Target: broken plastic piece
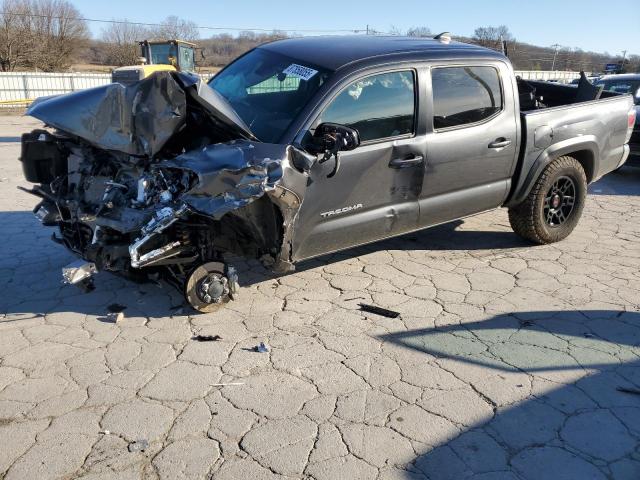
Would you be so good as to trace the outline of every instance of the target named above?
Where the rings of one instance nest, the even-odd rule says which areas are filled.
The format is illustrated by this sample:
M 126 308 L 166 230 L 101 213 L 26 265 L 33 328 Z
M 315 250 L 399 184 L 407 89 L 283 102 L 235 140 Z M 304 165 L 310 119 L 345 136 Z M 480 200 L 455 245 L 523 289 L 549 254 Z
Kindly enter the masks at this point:
M 78 284 L 84 280 L 88 279 L 97 272 L 95 264 L 91 262 L 87 262 L 83 260 L 77 260 L 62 268 L 63 281 L 68 284 Z
M 236 268 L 230 265 L 227 265 L 227 270 L 226 274 L 228 281 L 229 292 L 232 297 L 237 296 L 239 289 L 238 275 Z
M 129 442 L 128 448 L 129 452 L 142 452 L 146 451 L 149 447 L 149 444 L 147 440 L 143 439 L 139 439 L 135 441 L 130 443 Z
M 401 313 L 394 311 L 375 306 L 361 303 L 359 303 L 360 310 L 367 312 L 376 314 L 390 318 L 397 318 Z
M 217 341 L 222 339 L 223 338 L 219 335 L 197 335 L 191 338 L 196 341 L 203 342 Z
M 110 304 L 107 308 L 108 311 L 112 313 L 117 313 L 122 312 L 128 308 L 124 305 L 123 305 L 116 303 L 112 303 L 114 304 Z
M 259 353 L 267 353 L 269 352 L 269 348 L 266 346 L 264 342 L 260 342 L 260 344 L 254 347 L 254 350 Z

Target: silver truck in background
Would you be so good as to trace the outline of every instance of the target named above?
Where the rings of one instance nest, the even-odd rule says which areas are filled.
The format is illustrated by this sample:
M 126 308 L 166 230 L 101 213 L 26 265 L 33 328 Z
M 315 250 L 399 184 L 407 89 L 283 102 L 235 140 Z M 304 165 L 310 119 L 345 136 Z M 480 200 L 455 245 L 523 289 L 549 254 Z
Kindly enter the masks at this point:
M 632 96 L 603 91 L 585 81 L 575 87 L 516 79 L 509 60 L 495 51 L 450 41 L 443 34 L 435 39 L 391 37 L 308 37 L 283 40 L 260 46 L 232 62 L 207 84 L 184 72 L 160 72 L 129 86 L 116 84 L 38 101 L 27 112 L 51 127 L 23 135 L 22 163 L 26 178 L 37 185 L 30 192 L 42 199 L 34 211 L 45 225 L 58 227 L 57 240 L 86 261 L 64 271 L 69 282 L 87 285 L 96 270 L 116 272 L 137 279 L 159 274 L 183 290 L 186 299 L 197 311 L 211 311 L 233 298 L 242 283 L 228 259 L 233 256 L 257 258 L 274 271 L 284 273 L 305 259 L 410 232 L 503 206 L 507 207 L 514 232 L 535 243 L 556 242 L 568 236 L 581 218 L 588 184 L 624 164 L 635 119 Z

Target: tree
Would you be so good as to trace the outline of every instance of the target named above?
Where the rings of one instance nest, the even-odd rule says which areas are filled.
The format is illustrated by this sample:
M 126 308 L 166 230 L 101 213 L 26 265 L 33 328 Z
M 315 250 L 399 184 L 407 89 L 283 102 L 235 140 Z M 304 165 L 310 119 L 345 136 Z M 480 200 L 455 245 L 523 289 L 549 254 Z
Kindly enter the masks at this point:
M 31 0 L 32 20 L 32 31 L 36 38 L 36 46 L 32 58 L 33 66 L 44 71 L 58 71 L 67 69 L 73 62 L 78 52 L 85 46 L 90 34 L 85 21 L 80 19 L 80 12 L 69 2 L 65 0 Z
M 157 27 L 150 32 L 153 37 L 159 40 L 167 40 L 176 39 L 190 41 L 196 41 L 199 37 L 199 31 L 197 26 L 194 22 L 182 19 L 176 16 L 169 16 Z
M 204 39 L 199 42 L 203 49 L 204 61 L 200 64 L 210 66 L 221 66 L 225 65 L 235 58 L 260 44 L 285 38 L 287 38 L 287 33 L 275 29 L 272 33 L 258 33 L 250 31 L 245 31 L 241 32 L 235 37 L 229 34 L 221 34 L 215 35 L 208 39 Z
M 514 41 L 516 40 L 505 25 L 501 25 L 497 27 L 490 26 L 488 27 L 480 27 L 475 29 L 473 40 L 478 44 L 482 46 L 496 50 L 501 50 L 502 46 L 502 41 Z
M 422 26 L 420 27 L 413 27 L 408 30 L 407 30 L 406 34 L 407 36 L 416 37 L 431 37 L 433 36 L 431 30 L 427 27 Z
M 5 71 L 14 71 L 16 67 L 24 65 L 28 62 L 34 46 L 34 38 L 31 31 L 30 3 L 25 1 L 17 0 L 4 0 L 0 5 L 0 70 Z
M 101 31 L 101 39 L 104 43 L 105 51 L 105 60 L 108 64 L 118 66 L 137 64 L 140 56 L 140 50 L 138 42 L 146 39 L 149 35 L 148 30 L 140 25 L 130 23 L 125 19 L 111 24 Z
M 80 13 L 72 4 L 65 0 L 5 0 L 0 6 L 2 10 L 0 17 L 0 68 L 5 71 L 21 68 L 34 68 L 46 71 L 57 71 L 67 69 L 74 60 L 78 52 L 83 48 L 88 37 L 88 30 L 85 22 L 80 19 Z

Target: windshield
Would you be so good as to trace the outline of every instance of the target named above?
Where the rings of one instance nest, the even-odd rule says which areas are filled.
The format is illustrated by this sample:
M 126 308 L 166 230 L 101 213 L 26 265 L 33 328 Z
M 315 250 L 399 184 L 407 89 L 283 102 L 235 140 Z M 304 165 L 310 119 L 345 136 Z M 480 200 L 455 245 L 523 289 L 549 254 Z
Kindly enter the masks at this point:
M 151 54 L 151 64 L 158 65 L 158 64 L 175 65 L 176 54 L 176 50 L 175 45 L 171 44 L 150 44 Z
M 224 97 L 249 127 L 259 140 L 270 143 L 277 143 L 299 113 L 330 75 L 329 71 L 262 49 L 258 48 L 237 59 L 213 78 L 208 84 Z
M 640 79 L 617 79 L 605 79 L 596 82 L 594 85 L 603 86 L 605 90 L 623 94 L 632 94 L 634 97 L 634 101 L 636 105 L 640 105 Z

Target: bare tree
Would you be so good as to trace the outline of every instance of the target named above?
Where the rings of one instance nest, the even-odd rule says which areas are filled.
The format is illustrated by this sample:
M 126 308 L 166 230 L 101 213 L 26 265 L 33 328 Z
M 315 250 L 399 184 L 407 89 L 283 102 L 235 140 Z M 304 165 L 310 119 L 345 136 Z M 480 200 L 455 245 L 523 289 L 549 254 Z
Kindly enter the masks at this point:
M 431 31 L 428 27 L 422 26 L 420 27 L 413 27 L 408 30 L 407 30 L 406 34 L 407 36 L 416 37 L 431 37 L 433 36 Z
M 501 50 L 502 41 L 515 41 L 515 39 L 508 29 L 509 28 L 504 25 L 496 27 L 491 26 L 487 27 L 480 27 L 475 29 L 473 40 L 478 44 L 482 46 L 496 50 Z
M 229 34 L 223 34 L 215 35 L 208 39 L 203 39 L 199 43 L 203 48 L 205 58 L 202 64 L 208 66 L 221 66 L 225 65 L 240 55 L 260 44 L 285 38 L 287 38 L 287 33 L 275 29 L 272 33 L 257 33 L 250 31 L 245 31 L 241 32 L 235 37 Z
M 2 12 L 0 19 L 0 68 L 5 71 L 17 68 L 34 68 L 46 71 L 64 70 L 70 66 L 88 38 L 88 30 L 84 21 L 80 19 L 80 13 L 72 4 L 65 0 L 6 0 L 1 4 Z
M 124 19 L 110 25 L 101 31 L 101 39 L 104 43 L 105 51 L 105 60 L 108 64 L 117 66 L 137 64 L 140 53 L 138 42 L 146 39 L 149 33 L 143 26 L 131 23 Z
M 31 61 L 33 67 L 46 71 L 58 71 L 67 69 L 74 61 L 78 52 L 84 48 L 89 37 L 89 32 L 85 21 L 81 19 L 80 12 L 69 2 L 65 0 L 31 0 L 32 22 L 32 30 L 36 40 L 36 47 L 33 51 Z
M 34 46 L 35 40 L 31 30 L 31 15 L 30 3 L 20 0 L 4 0 L 0 5 L 0 70 L 5 71 L 13 71 L 17 67 L 25 65 L 28 62 Z
M 160 26 L 156 27 L 151 33 L 154 38 L 162 40 L 179 39 L 193 42 L 199 38 L 199 31 L 197 26 L 194 22 L 182 19 L 176 16 L 169 16 L 162 22 Z

